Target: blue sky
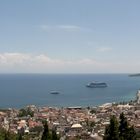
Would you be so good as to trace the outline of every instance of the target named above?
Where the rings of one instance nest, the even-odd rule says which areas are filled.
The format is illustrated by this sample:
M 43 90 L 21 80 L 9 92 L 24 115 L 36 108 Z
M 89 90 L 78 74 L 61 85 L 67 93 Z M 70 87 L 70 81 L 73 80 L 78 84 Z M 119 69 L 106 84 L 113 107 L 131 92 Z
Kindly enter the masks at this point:
M 32 73 L 30 72 L 37 73 L 131 73 L 140 72 L 140 54 L 139 56 L 140 48 L 140 0 L 119 0 L 115 1 L 111 0 L 43 0 L 36 0 L 6 0 L 4 1 L 0 1 L 0 72 L 3 73 Z

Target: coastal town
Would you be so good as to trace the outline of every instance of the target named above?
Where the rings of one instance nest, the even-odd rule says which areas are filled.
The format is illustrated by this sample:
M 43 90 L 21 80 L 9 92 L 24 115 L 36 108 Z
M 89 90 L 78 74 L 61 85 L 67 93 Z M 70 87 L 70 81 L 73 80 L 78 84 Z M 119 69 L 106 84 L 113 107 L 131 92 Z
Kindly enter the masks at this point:
M 72 140 L 79 137 L 82 140 L 102 140 L 104 135 L 105 127 L 109 124 L 110 116 L 115 115 L 119 119 L 119 115 L 123 112 L 127 118 L 130 124 L 133 125 L 136 131 L 140 131 L 140 90 L 138 90 L 135 101 L 126 102 L 118 103 L 107 103 L 100 106 L 94 107 L 88 107 L 84 108 L 79 106 L 75 107 L 57 108 L 59 107 L 38 107 L 34 105 L 32 105 L 28 106 L 23 109 L 11 109 L 13 108 L 5 109 L 1 109 L 0 112 L 0 128 L 2 128 L 6 130 L 7 131 L 17 134 L 28 135 L 32 136 L 32 140 L 40 140 L 43 130 L 43 120 L 47 120 L 48 124 L 50 130 L 55 129 L 57 135 L 59 135 L 60 139 L 61 140 Z

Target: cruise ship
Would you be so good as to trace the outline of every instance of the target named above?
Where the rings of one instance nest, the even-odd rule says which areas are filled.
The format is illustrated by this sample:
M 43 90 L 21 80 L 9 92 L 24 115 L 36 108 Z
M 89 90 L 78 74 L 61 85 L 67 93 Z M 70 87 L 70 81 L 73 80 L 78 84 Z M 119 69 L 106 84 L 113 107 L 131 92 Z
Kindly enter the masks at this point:
M 86 87 L 93 88 L 103 88 L 107 87 L 107 84 L 104 82 L 99 82 L 93 81 L 95 82 L 92 82 L 86 85 Z

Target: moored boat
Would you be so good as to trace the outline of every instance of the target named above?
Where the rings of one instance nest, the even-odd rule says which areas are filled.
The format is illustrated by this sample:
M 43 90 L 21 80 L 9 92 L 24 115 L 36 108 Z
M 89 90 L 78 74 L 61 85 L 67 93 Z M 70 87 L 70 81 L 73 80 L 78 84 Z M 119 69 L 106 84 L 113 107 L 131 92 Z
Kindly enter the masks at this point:
M 61 93 L 57 91 L 56 91 L 51 91 L 50 94 L 55 94 L 56 95 Z

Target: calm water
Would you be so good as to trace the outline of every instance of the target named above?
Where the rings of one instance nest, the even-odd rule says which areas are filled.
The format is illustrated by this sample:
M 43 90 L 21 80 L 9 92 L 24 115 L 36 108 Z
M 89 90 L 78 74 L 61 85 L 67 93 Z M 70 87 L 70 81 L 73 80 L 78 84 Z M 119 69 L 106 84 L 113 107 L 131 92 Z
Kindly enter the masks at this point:
M 23 107 L 30 104 L 33 104 L 41 106 L 45 105 L 54 106 L 88 106 L 99 105 L 108 102 L 117 102 L 129 100 L 134 99 L 137 91 L 140 87 L 140 77 L 130 77 L 129 78 L 127 74 L 68 74 L 70 75 L 64 74 L 58 74 L 60 75 L 54 74 L 49 75 L 45 74 L 1 74 L 0 77 L 0 107 L 5 107 L 3 108 L 10 107 Z M 93 81 L 102 81 L 107 83 L 109 87 L 105 88 L 89 88 L 85 87 L 86 84 Z M 62 94 L 57 95 L 53 95 L 49 93 L 53 90 L 58 91 Z

